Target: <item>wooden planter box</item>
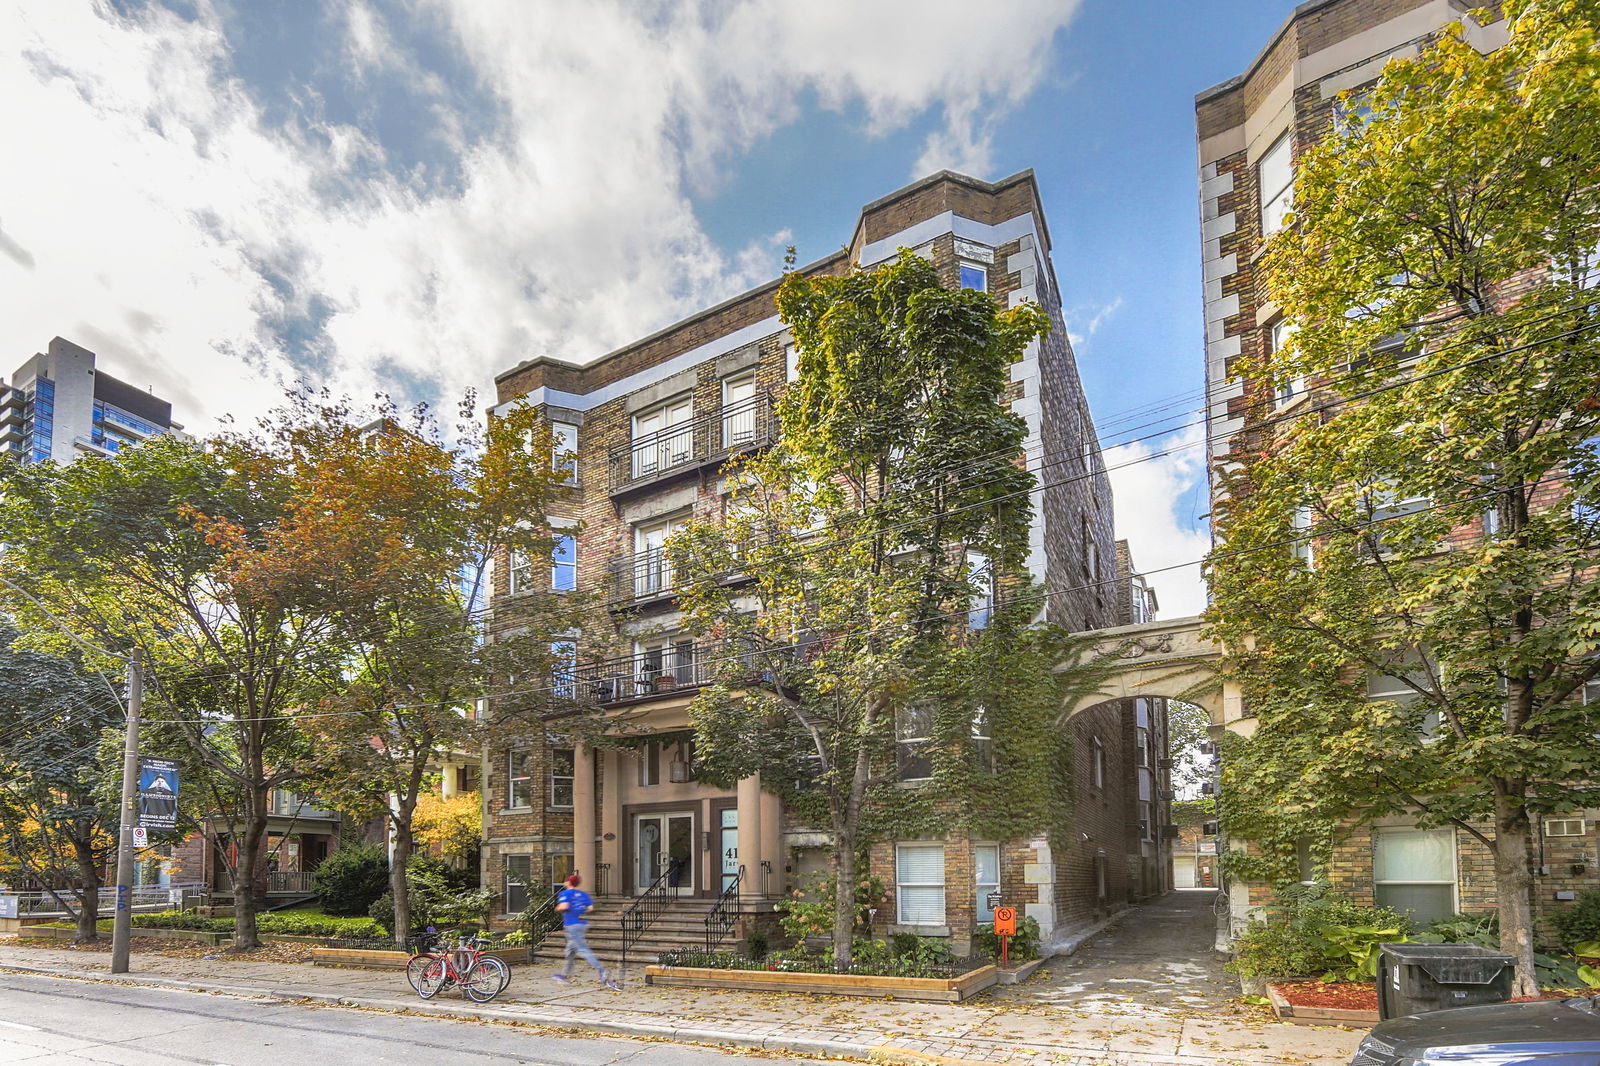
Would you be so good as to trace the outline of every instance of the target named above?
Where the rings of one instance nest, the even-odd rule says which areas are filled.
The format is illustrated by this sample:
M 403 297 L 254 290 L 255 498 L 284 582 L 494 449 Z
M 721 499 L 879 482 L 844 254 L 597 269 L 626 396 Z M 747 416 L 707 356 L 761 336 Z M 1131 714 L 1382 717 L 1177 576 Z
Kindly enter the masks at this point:
M 1267 995 L 1271 1002 L 1274 1011 L 1280 1020 L 1293 1024 L 1306 1025 L 1349 1025 L 1365 1027 L 1375 1025 L 1380 1021 L 1378 1011 L 1297 1005 L 1289 1003 L 1274 985 L 1268 984 Z
M 961 1002 L 994 985 L 998 979 L 998 968 L 990 964 L 952 979 L 867 976 L 854 974 L 803 973 L 770 970 L 754 971 L 650 965 L 645 968 L 646 984 L 655 985 L 753 991 L 772 991 L 855 996 L 936 1002 Z

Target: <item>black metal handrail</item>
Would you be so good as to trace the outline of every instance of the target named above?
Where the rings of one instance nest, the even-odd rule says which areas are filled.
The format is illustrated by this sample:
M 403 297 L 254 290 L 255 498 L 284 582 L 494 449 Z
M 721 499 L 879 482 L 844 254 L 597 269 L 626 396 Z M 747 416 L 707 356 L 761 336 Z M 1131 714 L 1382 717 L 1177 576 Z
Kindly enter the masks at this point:
M 735 926 L 739 913 L 740 889 L 745 867 L 741 864 L 730 882 L 723 890 L 705 918 L 706 952 L 712 952 Z
M 552 889 L 551 894 L 536 906 L 531 906 L 522 916 L 523 929 L 528 933 L 530 950 L 537 948 L 546 936 L 562 924 L 561 914 L 557 909 L 559 889 Z
M 670 861 L 647 890 L 629 907 L 623 912 L 620 921 L 623 936 L 622 943 L 622 967 L 625 972 L 629 949 L 642 937 L 645 931 L 666 911 L 669 900 L 677 898 L 680 869 Z

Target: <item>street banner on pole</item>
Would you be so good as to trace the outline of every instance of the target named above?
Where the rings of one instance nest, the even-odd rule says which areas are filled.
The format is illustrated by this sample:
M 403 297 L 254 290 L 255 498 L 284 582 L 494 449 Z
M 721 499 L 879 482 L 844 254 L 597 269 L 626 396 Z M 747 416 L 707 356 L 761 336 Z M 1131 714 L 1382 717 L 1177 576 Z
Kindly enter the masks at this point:
M 138 824 L 148 829 L 171 830 L 176 828 L 179 779 L 179 768 L 176 762 L 164 759 L 146 758 L 140 762 L 139 793 L 139 815 Z

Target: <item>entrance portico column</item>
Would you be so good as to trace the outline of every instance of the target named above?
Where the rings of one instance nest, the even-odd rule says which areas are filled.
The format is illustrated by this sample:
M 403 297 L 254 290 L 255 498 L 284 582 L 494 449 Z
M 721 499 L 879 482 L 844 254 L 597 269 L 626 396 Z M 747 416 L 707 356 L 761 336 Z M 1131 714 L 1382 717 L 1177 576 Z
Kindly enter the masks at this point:
M 574 747 L 574 865 L 588 886 L 594 887 L 596 880 L 595 778 L 593 753 L 590 746 L 580 743 Z
M 738 861 L 745 869 L 744 878 L 741 882 L 741 892 L 748 895 L 759 894 L 761 890 L 761 876 L 760 861 L 764 856 L 762 836 L 761 783 L 759 774 L 754 774 L 739 781 L 737 786 L 738 832 Z

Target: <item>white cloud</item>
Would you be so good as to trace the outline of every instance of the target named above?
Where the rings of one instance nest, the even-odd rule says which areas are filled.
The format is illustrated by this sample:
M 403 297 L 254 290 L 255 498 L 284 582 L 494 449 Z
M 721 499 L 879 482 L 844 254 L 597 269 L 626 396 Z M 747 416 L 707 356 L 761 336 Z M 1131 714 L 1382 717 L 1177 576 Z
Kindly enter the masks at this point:
M 1066 313 L 1068 329 L 1068 340 L 1075 350 L 1082 346 L 1085 341 L 1097 334 L 1106 321 L 1124 305 L 1124 298 L 1119 295 L 1108 304 L 1087 310 L 1076 308 Z M 1074 331 L 1074 325 L 1084 315 L 1089 317 L 1082 333 Z
M 872 137 L 929 114 L 942 117 L 916 165 L 987 169 L 992 108 L 1025 97 L 1042 79 L 1054 34 L 1069 23 L 1081 0 L 994 0 L 980 20 L 956 0 L 664 2 L 625 0 L 436 0 L 418 14 L 466 64 L 493 113 L 475 114 L 402 43 L 407 36 L 365 0 L 346 0 L 324 25 L 345 35 L 335 50 L 355 91 L 380 77 L 402 78 L 422 100 L 415 124 L 452 153 L 450 182 L 425 181 L 402 166 L 363 116 L 360 126 L 330 122 L 316 89 L 304 88 L 288 121 L 268 117 L 259 88 L 242 81 L 224 31 L 227 10 L 201 1 L 193 22 L 153 5 L 129 16 L 101 5 L 28 0 L 0 11 L 0 134 L 15 165 L 0 169 L 0 276 L 14 366 L 58 333 L 100 351 L 109 367 L 172 398 L 181 418 L 202 429 L 226 410 L 249 416 L 274 401 L 274 383 L 308 374 L 338 390 L 455 393 L 535 354 L 584 361 L 776 273 L 783 238 L 753 232 L 743 248 L 718 248 L 695 217 L 691 196 L 758 139 L 799 118 L 807 94 L 833 110 L 860 107 Z
M 1194 426 L 1158 440 L 1136 442 L 1107 449 L 1104 455 L 1114 495 L 1116 537 L 1128 539 L 1136 570 L 1147 573 L 1158 598 L 1162 617 L 1173 618 L 1196 614 L 1205 608 L 1205 591 L 1198 562 L 1211 547 L 1205 528 L 1194 528 L 1193 511 L 1206 508 L 1204 427 Z

